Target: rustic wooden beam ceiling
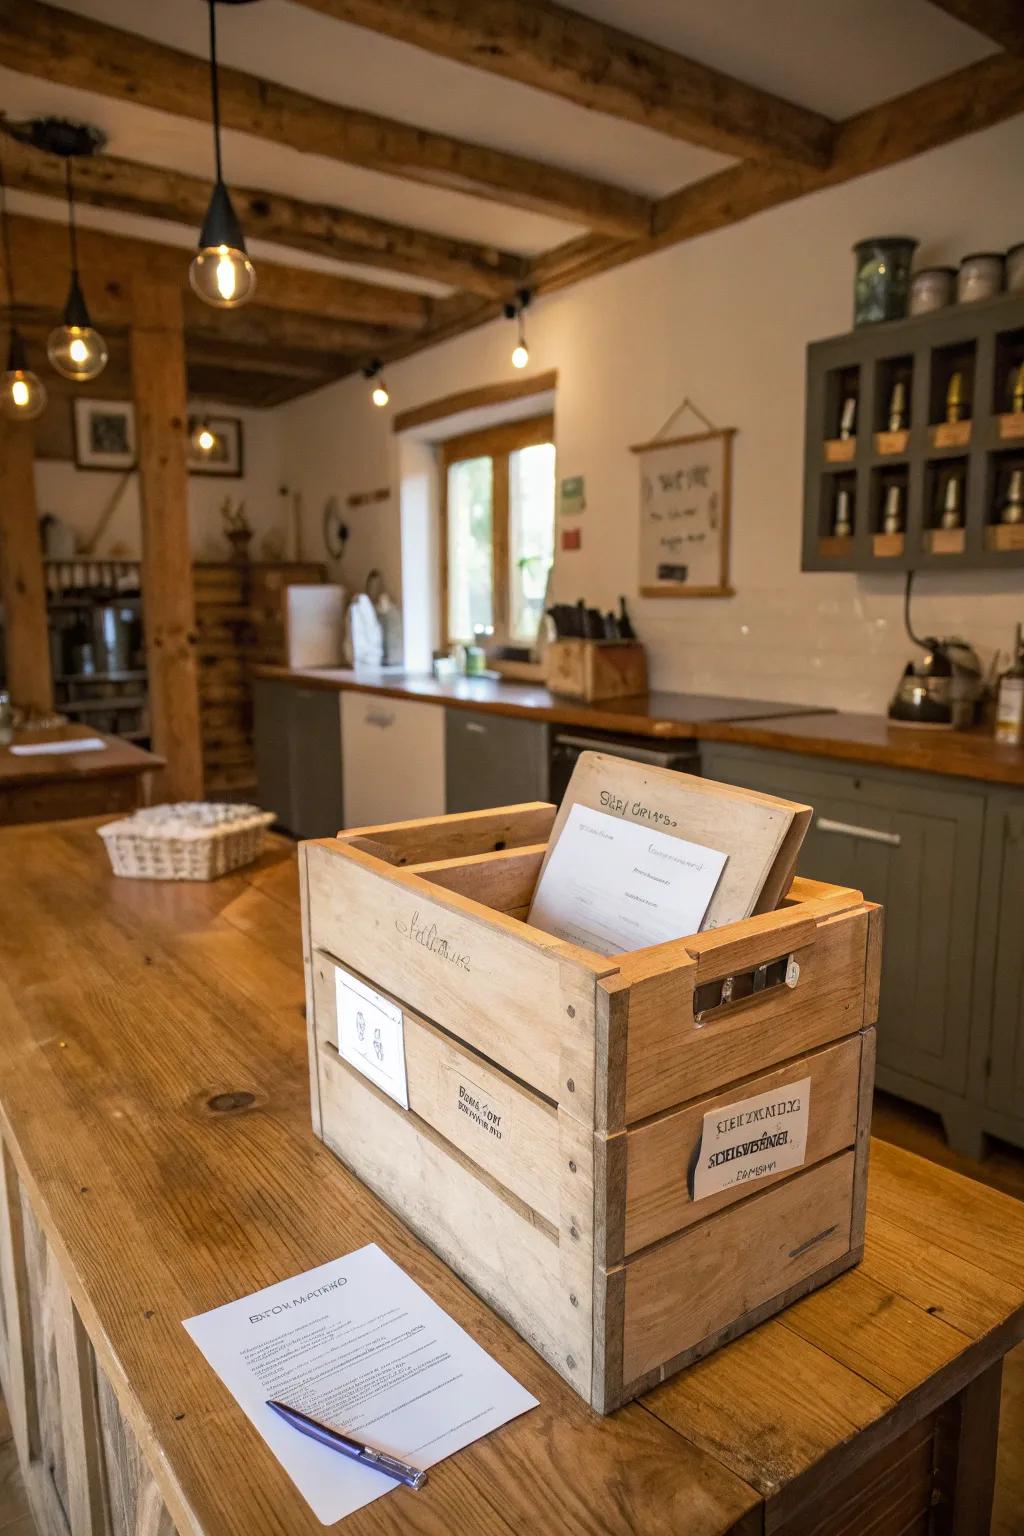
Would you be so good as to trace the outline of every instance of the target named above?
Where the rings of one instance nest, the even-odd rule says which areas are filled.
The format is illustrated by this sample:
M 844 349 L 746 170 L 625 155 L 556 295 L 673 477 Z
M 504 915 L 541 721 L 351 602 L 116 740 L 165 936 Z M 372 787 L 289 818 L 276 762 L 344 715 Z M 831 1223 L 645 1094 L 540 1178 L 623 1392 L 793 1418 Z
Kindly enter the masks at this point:
M 487 297 L 509 296 L 524 280 L 526 264 L 522 258 L 493 248 L 425 232 L 329 205 L 310 203 L 286 195 L 232 186 L 232 197 L 248 237 L 264 239 L 286 247 L 429 279 Z M 134 214 L 200 225 L 210 200 L 210 183 L 206 179 L 106 154 L 78 160 L 75 170 L 75 195 L 80 202 Z M 10 137 L 2 145 L 4 170 L 8 185 L 14 189 L 65 198 L 64 161 Z
M 725 154 L 758 159 L 782 159 L 812 166 L 825 166 L 830 156 L 833 124 L 827 118 L 636 36 L 546 0 L 433 0 L 426 6 L 419 0 L 298 0 L 311 9 L 457 61 L 568 99 L 574 103 Z
M 933 4 L 958 20 L 989 38 L 1006 51 L 1024 53 L 1024 6 L 1020 0 L 931 0 Z
M 534 211 L 617 236 L 645 234 L 649 227 L 651 202 L 640 195 L 559 168 L 327 102 L 225 66 L 219 70 L 222 125 L 299 150 L 381 172 Z M 204 59 L 34 0 L 0 0 L 0 64 L 13 70 L 197 120 L 210 120 L 208 67 Z M 201 13 L 197 8 L 197 39 L 205 41 Z
M 743 163 L 686 186 L 656 204 L 652 233 L 646 240 L 631 242 L 611 241 L 593 235 L 572 241 L 538 258 L 532 266 L 532 283 L 538 292 L 549 292 L 662 248 L 714 231 L 812 192 L 826 189 L 949 143 L 963 135 L 985 129 L 1024 111 L 1024 60 L 999 53 L 838 123 L 833 161 L 825 169 Z
M 259 261 L 257 296 L 263 308 L 320 317 L 327 321 L 358 322 L 405 331 L 420 331 L 428 324 L 435 302 L 417 293 L 365 283 L 353 279 Z M 128 317 L 128 291 L 131 278 L 140 274 L 154 281 L 170 280 L 186 287 L 191 252 L 186 249 L 80 227 L 78 233 L 79 264 L 87 300 L 97 320 L 125 321 Z M 64 307 L 68 274 L 67 236 L 63 224 L 17 215 L 11 217 L 12 254 L 18 291 L 28 303 L 56 311 Z M 229 314 L 224 329 L 229 332 L 235 317 Z

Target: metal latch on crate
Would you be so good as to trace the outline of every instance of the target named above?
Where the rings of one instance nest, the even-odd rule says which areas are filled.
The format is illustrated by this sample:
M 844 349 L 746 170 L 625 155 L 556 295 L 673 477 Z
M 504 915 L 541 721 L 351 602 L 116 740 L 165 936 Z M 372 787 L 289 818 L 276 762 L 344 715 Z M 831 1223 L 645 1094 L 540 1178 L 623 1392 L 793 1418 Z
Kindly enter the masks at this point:
M 748 999 L 767 990 L 783 985 L 792 989 L 796 986 L 800 973 L 800 966 L 794 955 L 790 954 L 764 963 L 748 971 L 738 972 L 717 980 L 705 983 L 695 988 L 693 996 L 694 1022 L 699 1025 L 707 1021 L 708 1016 L 728 1006 Z

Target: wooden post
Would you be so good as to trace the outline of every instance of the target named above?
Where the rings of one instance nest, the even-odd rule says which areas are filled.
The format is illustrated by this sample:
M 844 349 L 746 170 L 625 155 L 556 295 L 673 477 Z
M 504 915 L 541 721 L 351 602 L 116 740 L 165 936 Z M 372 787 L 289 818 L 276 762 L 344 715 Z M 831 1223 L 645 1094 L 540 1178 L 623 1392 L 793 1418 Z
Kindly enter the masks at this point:
M 142 588 L 153 746 L 167 761 L 162 791 L 172 800 L 201 798 L 203 786 L 192 567 L 189 532 L 186 450 L 187 410 L 182 291 L 179 285 L 135 276 L 132 288 L 131 356 L 142 526 Z
M 0 596 L 3 602 L 8 686 L 14 703 L 46 713 L 53 709 L 53 691 L 42 550 L 37 513 L 34 479 L 34 432 L 31 422 L 13 422 L 0 418 Z

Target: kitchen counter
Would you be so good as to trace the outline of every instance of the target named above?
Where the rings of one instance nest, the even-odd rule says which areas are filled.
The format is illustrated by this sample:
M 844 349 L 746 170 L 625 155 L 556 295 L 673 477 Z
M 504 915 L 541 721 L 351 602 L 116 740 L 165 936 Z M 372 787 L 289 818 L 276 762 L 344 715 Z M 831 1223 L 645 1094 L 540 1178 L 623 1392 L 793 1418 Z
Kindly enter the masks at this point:
M 114 880 L 92 821 L 0 830 L 0 1137 L 3 1155 L 0 1183 L 0 1372 L 39 1535 L 103 1536 L 112 1529 L 196 1536 L 321 1536 L 323 1529 L 182 1328 L 180 1320 L 375 1241 L 538 1398 L 541 1406 L 438 1465 L 420 1494 L 400 1488 L 344 1521 L 344 1536 L 473 1536 L 481 1530 L 578 1536 L 684 1532 L 689 1536 L 783 1535 L 937 1523 L 964 1536 L 989 1530 L 1002 1357 L 1024 1333 L 1024 1205 L 879 1141 L 872 1144 L 865 1257 L 862 1265 L 607 1419 L 602 1419 L 311 1135 L 295 852 L 279 838 L 257 864 L 209 885 Z
M 587 703 L 555 697 L 543 685 L 462 677 L 449 683 L 400 671 L 358 672 L 342 669 L 293 669 L 267 666 L 254 669 L 255 675 L 319 689 L 351 691 L 434 702 L 450 707 L 544 721 L 559 725 L 669 740 L 734 742 L 823 757 L 883 765 L 1012 786 L 1024 786 L 1024 748 L 1000 746 L 984 731 L 958 732 L 895 726 L 885 717 L 772 701 L 656 691 L 633 697 Z
M 68 723 L 44 731 L 18 730 L 12 745 L 71 742 L 98 737 L 104 744 L 103 750 L 22 756 L 0 746 L 0 825 L 133 810 L 146 800 L 149 775 L 164 766 L 164 759 L 130 742 L 77 723 Z

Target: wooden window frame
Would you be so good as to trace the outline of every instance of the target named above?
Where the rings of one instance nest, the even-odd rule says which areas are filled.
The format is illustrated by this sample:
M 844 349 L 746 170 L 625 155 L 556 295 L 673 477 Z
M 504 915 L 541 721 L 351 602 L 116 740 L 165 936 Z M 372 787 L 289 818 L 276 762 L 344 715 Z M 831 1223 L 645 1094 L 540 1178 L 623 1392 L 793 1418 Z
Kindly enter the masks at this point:
M 509 564 L 509 455 L 520 449 L 554 441 L 554 419 L 551 413 L 489 427 L 448 440 L 440 445 L 440 615 L 442 645 L 453 643 L 449 628 L 449 594 L 448 481 L 450 466 L 464 460 L 488 456 L 492 459 L 492 614 L 495 642 L 511 643 L 509 620 L 510 571 Z

